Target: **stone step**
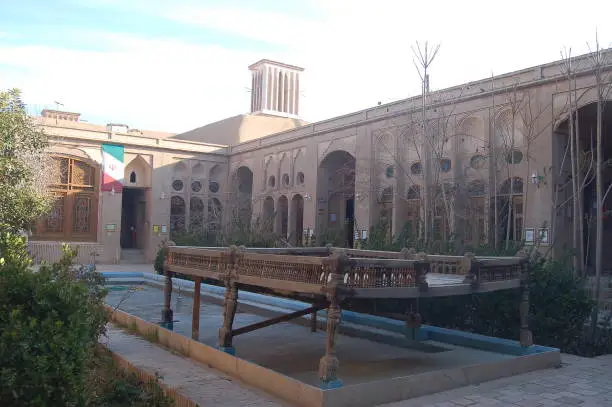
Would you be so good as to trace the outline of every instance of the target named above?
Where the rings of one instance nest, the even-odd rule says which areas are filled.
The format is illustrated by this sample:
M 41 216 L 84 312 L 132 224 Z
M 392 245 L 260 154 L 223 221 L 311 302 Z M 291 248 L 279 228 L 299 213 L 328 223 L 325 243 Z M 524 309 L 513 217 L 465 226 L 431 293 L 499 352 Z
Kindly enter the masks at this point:
M 138 249 L 123 249 L 121 252 L 120 264 L 141 264 L 145 263 L 145 256 L 143 251 Z

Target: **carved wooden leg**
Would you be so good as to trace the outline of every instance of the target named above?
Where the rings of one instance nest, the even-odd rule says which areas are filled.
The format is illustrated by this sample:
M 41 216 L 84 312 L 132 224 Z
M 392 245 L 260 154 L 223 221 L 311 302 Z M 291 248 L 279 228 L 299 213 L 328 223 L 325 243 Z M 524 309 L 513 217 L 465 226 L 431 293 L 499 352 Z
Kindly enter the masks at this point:
M 405 322 L 407 329 L 407 336 L 412 340 L 421 340 L 421 333 L 420 329 L 422 324 L 422 318 L 419 311 L 419 299 L 417 298 L 414 302 L 414 307 L 409 311 Z
M 194 281 L 193 311 L 192 313 L 193 317 L 192 324 L 192 339 L 199 340 L 199 333 L 200 311 L 201 284 L 201 277 L 196 277 Z
M 172 286 L 172 272 L 166 270 L 166 278 L 164 290 L 164 307 L 162 311 L 162 323 L 171 330 L 173 327 L 173 312 L 171 308 Z
M 231 334 L 233 322 L 235 315 L 237 306 L 238 292 L 236 283 L 231 282 L 226 288 L 224 303 L 224 319 L 223 326 L 219 331 L 219 345 L 220 349 L 233 355 L 236 352 L 232 345 L 232 334 Z
M 343 384 L 341 380 L 337 377 L 337 371 L 339 367 L 339 361 L 336 355 L 336 340 L 340 324 L 341 312 L 337 299 L 333 298 L 330 303 L 327 314 L 327 329 L 326 354 L 321 358 L 319 368 L 319 374 L 322 388 L 327 389 L 341 387 Z
M 316 332 L 317 330 L 317 312 L 316 310 L 311 313 L 311 332 Z
M 532 333 L 528 326 L 529 312 L 529 289 L 528 284 L 524 280 L 522 288 L 522 298 L 520 306 L 520 345 L 523 347 L 528 347 L 533 345 L 533 340 Z

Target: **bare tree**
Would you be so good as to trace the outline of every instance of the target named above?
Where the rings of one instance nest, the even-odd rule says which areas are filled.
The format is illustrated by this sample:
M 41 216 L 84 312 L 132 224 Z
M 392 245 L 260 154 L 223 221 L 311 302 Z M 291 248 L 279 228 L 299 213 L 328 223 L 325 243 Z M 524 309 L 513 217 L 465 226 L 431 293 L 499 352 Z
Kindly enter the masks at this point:
M 429 92 L 429 76 L 428 69 L 433 62 L 439 50 L 439 45 L 436 45 L 431 52 L 426 41 L 423 52 L 419 43 L 417 42 L 417 51 L 413 48 L 413 52 L 418 62 L 414 61 L 416 67 L 421 79 L 422 87 L 422 97 L 421 120 L 423 132 L 424 160 L 420 160 L 423 164 L 423 176 L 424 180 L 423 185 L 424 211 L 424 226 L 423 238 L 426 243 L 429 237 L 430 219 L 430 196 L 429 192 L 430 178 L 431 150 L 433 142 L 428 131 L 427 121 L 427 100 Z

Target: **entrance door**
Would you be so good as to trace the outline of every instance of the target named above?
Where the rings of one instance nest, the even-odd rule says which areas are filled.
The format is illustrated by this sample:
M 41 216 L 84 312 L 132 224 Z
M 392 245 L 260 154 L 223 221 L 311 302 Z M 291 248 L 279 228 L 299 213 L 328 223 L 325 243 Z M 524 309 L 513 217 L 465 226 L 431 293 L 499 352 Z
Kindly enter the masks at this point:
M 143 235 L 144 231 L 144 225 L 146 214 L 145 190 L 137 188 L 125 188 L 124 186 L 122 196 L 122 206 L 121 229 L 120 243 L 122 249 L 143 249 L 145 240 Z
M 354 242 L 354 199 L 347 199 L 346 202 L 345 219 L 348 247 L 352 249 Z

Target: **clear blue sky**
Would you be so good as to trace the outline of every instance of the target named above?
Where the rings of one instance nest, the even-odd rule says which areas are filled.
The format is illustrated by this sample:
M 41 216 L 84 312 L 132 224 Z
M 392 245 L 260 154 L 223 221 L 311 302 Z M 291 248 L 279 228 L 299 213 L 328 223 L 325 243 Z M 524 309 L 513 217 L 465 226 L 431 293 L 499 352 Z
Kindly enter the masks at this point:
M 416 94 L 419 90 L 419 79 L 413 67 L 410 45 L 421 39 L 441 44 L 440 53 L 432 68 L 432 87 L 438 88 L 530 66 L 557 59 L 562 46 L 572 46 L 575 54 L 587 51 L 586 41 L 593 43 L 596 26 L 603 46 L 609 46 L 612 36 L 611 26 L 612 2 L 601 0 L 582 1 L 578 9 L 561 0 L 552 5 L 524 0 L 518 0 L 497 11 L 486 1 L 429 1 L 419 5 L 403 0 L 244 0 L 240 1 L 84 0 L 0 0 L 0 88 L 20 87 L 33 113 L 60 100 L 67 110 L 82 112 L 84 119 L 97 123 L 124 122 L 132 127 L 179 132 L 229 116 L 246 112 L 249 105 L 249 64 L 261 58 L 269 58 L 306 67 L 302 111 L 306 120 L 318 120 Z

